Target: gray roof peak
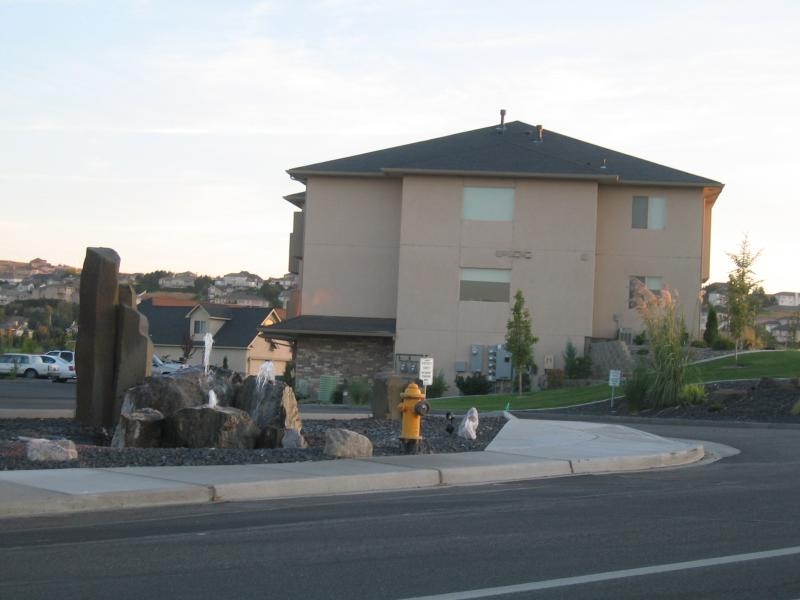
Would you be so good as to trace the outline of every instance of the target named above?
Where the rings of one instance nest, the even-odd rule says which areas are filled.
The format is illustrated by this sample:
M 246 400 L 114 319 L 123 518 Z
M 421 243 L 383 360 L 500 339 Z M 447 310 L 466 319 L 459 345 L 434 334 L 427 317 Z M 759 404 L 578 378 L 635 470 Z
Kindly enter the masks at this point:
M 541 125 L 532 125 L 519 121 L 505 123 L 503 114 L 500 126 L 493 126 L 295 168 L 287 171 L 293 178 L 304 181 L 311 175 L 399 176 L 406 173 L 483 175 L 488 176 L 584 179 L 610 183 L 639 183 L 706 187 L 723 187 L 719 182 L 638 158 L 547 130 Z

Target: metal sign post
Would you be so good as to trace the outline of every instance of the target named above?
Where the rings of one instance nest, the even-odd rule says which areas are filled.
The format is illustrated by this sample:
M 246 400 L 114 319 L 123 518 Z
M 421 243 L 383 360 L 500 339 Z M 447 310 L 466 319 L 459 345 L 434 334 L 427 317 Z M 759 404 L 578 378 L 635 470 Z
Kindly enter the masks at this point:
M 420 360 L 419 377 L 422 382 L 424 387 L 431 385 L 433 381 L 434 361 L 433 357 L 422 357 Z
M 621 370 L 609 370 L 609 385 L 612 391 L 611 394 L 610 408 L 613 412 L 614 407 L 615 395 L 615 389 L 620 385 L 621 375 Z

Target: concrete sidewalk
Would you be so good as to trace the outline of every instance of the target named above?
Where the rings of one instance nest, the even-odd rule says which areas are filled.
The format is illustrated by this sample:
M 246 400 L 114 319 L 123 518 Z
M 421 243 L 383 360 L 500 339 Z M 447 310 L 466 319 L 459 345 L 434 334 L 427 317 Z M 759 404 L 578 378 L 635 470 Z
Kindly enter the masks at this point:
M 227 466 L 139 467 L 104 469 L 61 469 L 0 472 L 0 518 L 99 510 L 241 500 L 253 500 L 426 488 L 448 485 L 488 483 L 594 473 L 609 473 L 686 465 L 703 460 L 706 452 L 702 443 L 666 439 L 624 426 L 581 422 L 519 419 L 507 413 L 509 421 L 485 451 L 450 454 L 425 454 L 293 463 Z

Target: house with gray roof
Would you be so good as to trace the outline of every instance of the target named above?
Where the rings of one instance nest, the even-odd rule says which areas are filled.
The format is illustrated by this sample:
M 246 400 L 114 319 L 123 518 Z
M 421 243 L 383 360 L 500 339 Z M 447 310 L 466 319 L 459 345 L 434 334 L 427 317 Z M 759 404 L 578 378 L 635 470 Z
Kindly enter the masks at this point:
M 458 374 L 479 371 L 497 380 L 506 377 L 491 358 L 492 348 L 502 345 L 515 291 L 522 290 L 534 321 L 536 364 L 561 368 L 566 342 L 585 349 L 595 340 L 614 340 L 623 332 L 640 331 L 642 326 L 630 293 L 636 283 L 658 292 L 665 287 L 677 293 L 691 334 L 700 332 L 700 286 L 708 279 L 712 210 L 724 185 L 717 181 L 580 140 L 521 121 L 504 122 L 504 113 L 499 124 L 433 139 L 289 169 L 291 178 L 305 185 L 305 191 L 285 196 L 297 209 L 289 246 L 289 269 L 298 280 L 287 307 L 290 318 L 265 329 L 265 335 L 290 339 L 296 346 L 297 377 L 314 388 L 323 374 L 344 378 L 386 372 L 413 373 L 421 356 L 431 356 L 450 382 Z
M 141 302 L 137 308 L 148 320 L 150 337 L 156 355 L 174 360 L 183 359 L 188 351 L 189 356 L 185 359 L 188 364 L 202 365 L 205 333 L 212 333 L 213 343 L 210 363 L 221 367 L 226 358 L 229 368 L 245 375 L 256 375 L 264 362 L 273 361 L 275 375 L 282 375 L 292 354 L 290 345 L 285 342 L 277 343 L 266 339 L 260 332 L 261 328 L 281 321 L 283 310 L 275 308 L 188 302 L 181 304 L 173 300 L 161 302 L 157 296 Z

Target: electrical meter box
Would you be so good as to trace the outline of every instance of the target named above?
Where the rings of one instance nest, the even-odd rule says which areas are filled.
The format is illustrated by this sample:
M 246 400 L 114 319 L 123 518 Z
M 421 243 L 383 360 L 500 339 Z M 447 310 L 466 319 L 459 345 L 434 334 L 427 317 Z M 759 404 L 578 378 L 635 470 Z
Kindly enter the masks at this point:
M 471 344 L 470 348 L 469 367 L 469 373 L 483 372 L 484 362 L 484 347 L 479 344 Z
M 506 349 L 504 344 L 499 344 L 492 347 L 495 348 L 496 361 L 495 376 L 497 380 L 510 380 L 512 377 L 512 372 L 511 353 Z

